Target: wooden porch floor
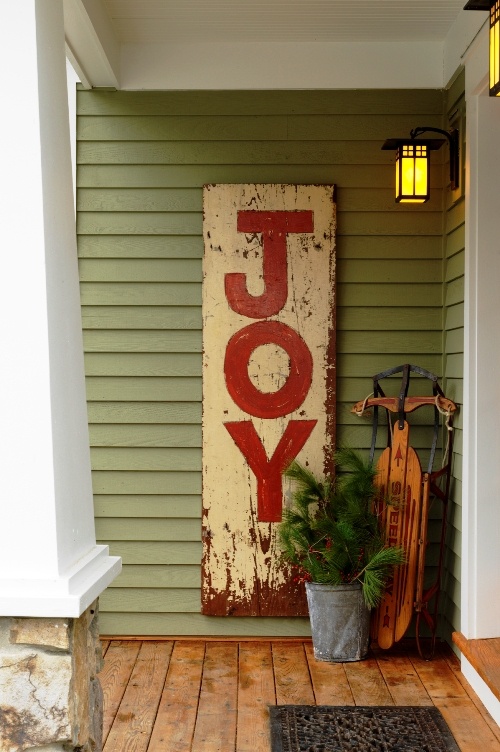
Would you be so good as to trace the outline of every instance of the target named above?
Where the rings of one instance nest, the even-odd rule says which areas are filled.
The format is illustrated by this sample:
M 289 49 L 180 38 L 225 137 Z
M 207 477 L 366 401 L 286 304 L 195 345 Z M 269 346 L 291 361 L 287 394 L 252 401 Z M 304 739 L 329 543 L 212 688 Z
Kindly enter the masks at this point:
M 398 648 L 397 652 L 372 651 L 367 661 L 335 665 L 314 660 L 310 640 L 287 640 L 253 641 L 176 639 L 168 640 L 135 640 L 103 640 L 104 666 L 100 676 L 104 694 L 104 752 L 270 752 L 267 706 L 277 704 L 369 705 L 434 705 L 440 709 L 462 752 L 500 752 L 500 731 L 460 672 L 458 661 L 447 645 L 431 663 L 421 660 L 413 648 Z

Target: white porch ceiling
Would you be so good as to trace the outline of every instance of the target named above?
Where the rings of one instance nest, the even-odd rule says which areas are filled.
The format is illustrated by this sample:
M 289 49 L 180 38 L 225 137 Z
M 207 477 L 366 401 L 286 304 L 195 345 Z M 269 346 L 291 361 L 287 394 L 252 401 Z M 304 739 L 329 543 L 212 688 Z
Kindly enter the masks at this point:
M 466 0 L 102 0 L 119 41 L 123 43 L 136 43 L 251 42 L 274 41 L 278 42 L 397 41 L 444 40 Z
M 67 54 L 85 86 L 110 86 L 127 89 L 356 88 L 442 87 L 456 71 L 468 46 L 487 19 L 488 14 L 463 12 L 464 0 L 62 0 L 64 5 Z

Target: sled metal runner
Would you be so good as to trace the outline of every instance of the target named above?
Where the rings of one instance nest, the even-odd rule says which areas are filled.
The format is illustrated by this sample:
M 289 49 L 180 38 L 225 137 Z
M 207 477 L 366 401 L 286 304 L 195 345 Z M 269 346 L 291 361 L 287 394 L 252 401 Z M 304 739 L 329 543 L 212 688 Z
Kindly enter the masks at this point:
M 382 649 L 387 649 L 403 637 L 416 613 L 415 633 L 417 647 L 421 657 L 430 660 L 434 655 L 437 635 L 440 586 L 444 555 L 453 444 L 453 416 L 458 406 L 443 394 L 437 376 L 419 366 L 404 364 L 374 375 L 372 396 L 360 401 L 351 410 L 360 417 L 366 409 L 373 409 L 373 417 L 370 459 L 374 459 L 379 426 L 379 411 L 384 410 L 387 420 L 387 443 L 377 463 L 377 482 L 380 492 L 377 510 L 389 544 L 404 546 L 407 559 L 405 564 L 395 569 L 393 578 L 389 581 L 382 602 L 372 617 L 372 635 Z M 410 444 L 410 425 L 406 416 L 423 407 L 432 407 L 434 412 L 433 432 L 427 469 L 423 473 L 418 455 Z M 424 584 L 429 509 L 435 499 L 442 503 L 441 529 L 436 579 L 426 588 Z M 429 380 L 432 385 L 432 396 L 408 396 L 411 373 Z M 386 396 L 379 381 L 402 373 L 398 396 Z M 446 428 L 446 447 L 442 467 L 436 471 L 433 467 L 441 428 Z M 426 627 L 430 633 L 430 647 L 425 651 L 423 631 Z

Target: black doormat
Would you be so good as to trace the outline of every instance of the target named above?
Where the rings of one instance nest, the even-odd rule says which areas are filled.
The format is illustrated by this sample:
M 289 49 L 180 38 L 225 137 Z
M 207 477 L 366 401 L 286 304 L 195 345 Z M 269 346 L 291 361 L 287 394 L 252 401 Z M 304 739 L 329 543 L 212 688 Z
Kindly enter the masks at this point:
M 270 707 L 272 752 L 460 752 L 456 742 L 439 710 L 435 707 L 355 706 L 303 706 L 286 705 Z

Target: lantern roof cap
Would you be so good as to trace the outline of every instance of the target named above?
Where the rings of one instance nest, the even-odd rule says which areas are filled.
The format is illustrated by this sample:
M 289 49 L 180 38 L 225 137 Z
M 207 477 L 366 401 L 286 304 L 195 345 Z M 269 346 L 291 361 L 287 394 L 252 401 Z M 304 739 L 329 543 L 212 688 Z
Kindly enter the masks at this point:
M 402 145 L 426 145 L 431 150 L 438 150 L 445 143 L 445 139 L 417 139 L 409 137 L 404 138 L 392 138 L 385 141 L 381 148 L 383 150 L 395 150 Z
M 495 0 L 469 0 L 464 7 L 464 10 L 480 10 L 489 11 L 494 4 Z

